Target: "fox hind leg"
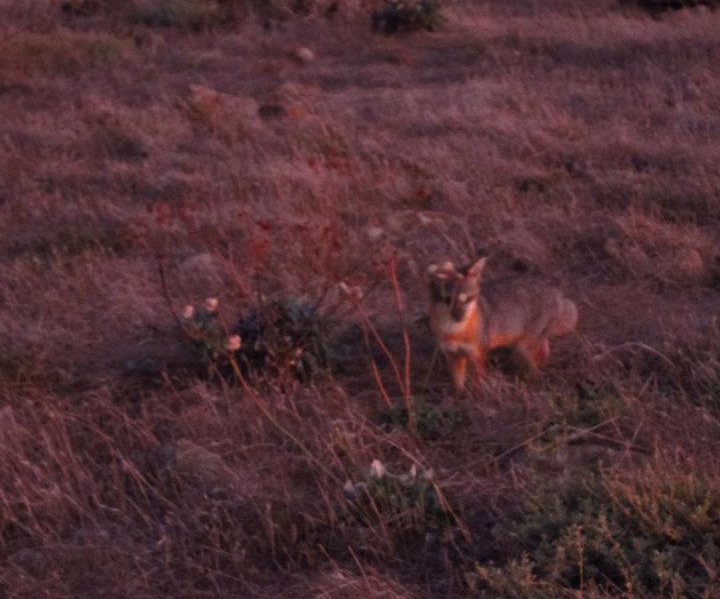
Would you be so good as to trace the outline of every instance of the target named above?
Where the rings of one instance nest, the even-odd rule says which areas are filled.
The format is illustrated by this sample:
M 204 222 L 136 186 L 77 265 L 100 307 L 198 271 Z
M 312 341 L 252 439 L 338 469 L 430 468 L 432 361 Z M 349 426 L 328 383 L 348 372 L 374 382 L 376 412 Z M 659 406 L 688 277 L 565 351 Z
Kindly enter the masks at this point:
M 539 367 L 543 365 L 548 361 L 550 354 L 550 345 L 548 339 L 541 339 L 537 345 L 534 354 L 532 358 L 535 364 Z
M 550 354 L 550 348 L 548 339 L 541 338 L 539 339 L 525 339 L 518 344 L 518 350 L 524 359 L 528 368 L 528 374 L 530 378 L 534 378 L 538 376 L 540 367 L 547 362 Z

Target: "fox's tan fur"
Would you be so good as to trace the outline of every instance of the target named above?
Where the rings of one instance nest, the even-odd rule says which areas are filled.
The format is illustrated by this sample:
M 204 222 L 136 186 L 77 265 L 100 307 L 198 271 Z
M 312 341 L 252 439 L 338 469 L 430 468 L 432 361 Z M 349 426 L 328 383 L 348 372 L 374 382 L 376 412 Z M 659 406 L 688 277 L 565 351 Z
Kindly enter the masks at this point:
M 481 282 L 486 259 L 483 258 L 468 266 L 457 271 L 450 262 L 440 267 L 432 265 L 429 272 L 432 303 L 430 318 L 431 327 L 440 348 L 446 357 L 450 368 L 454 387 L 458 390 L 464 389 L 468 361 L 479 380 L 483 378 L 488 351 L 500 347 L 516 347 L 534 373 L 548 358 L 550 353 L 549 339 L 565 335 L 573 331 L 577 325 L 578 313 L 576 305 L 564 296 L 559 289 L 534 280 L 521 278 Z

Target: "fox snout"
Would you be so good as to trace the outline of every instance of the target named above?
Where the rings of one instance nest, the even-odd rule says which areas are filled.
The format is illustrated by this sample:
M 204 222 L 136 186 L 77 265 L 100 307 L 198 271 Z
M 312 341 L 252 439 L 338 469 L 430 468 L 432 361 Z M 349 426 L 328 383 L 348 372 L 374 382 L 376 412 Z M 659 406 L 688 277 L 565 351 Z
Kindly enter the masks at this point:
M 464 321 L 469 311 L 469 305 L 466 297 L 460 297 L 465 294 L 459 294 L 461 295 L 456 297 L 450 296 L 444 296 L 434 301 L 434 310 L 435 310 L 444 314 L 446 319 L 450 319 L 456 322 Z

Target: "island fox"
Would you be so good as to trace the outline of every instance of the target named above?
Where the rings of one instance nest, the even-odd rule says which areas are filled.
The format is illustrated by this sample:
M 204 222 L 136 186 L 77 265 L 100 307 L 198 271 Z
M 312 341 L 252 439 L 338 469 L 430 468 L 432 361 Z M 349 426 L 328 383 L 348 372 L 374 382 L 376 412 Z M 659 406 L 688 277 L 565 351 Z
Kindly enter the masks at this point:
M 566 335 L 574 330 L 578 320 L 577 306 L 556 288 L 530 278 L 518 278 L 481 282 L 487 258 L 483 257 L 458 271 L 450 261 L 441 266 L 431 265 L 428 270 L 432 305 L 430 316 L 431 329 L 449 364 L 454 388 L 461 391 L 464 387 L 467 367 L 469 361 L 479 381 L 483 378 L 488 351 L 500 347 L 513 347 L 523 357 L 532 373 L 536 373 L 540 365 L 548 359 L 550 351 L 549 338 Z

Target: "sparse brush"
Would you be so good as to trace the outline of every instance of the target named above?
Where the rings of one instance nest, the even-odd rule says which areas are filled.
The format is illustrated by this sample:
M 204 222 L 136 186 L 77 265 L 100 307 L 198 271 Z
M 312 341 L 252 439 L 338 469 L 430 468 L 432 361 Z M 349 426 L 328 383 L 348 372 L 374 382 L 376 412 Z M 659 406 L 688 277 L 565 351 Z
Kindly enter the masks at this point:
M 144 2 L 137 2 L 131 5 L 128 18 L 131 22 L 138 23 L 151 27 L 158 27 L 163 28 L 172 27 L 195 32 L 199 32 L 209 28 L 234 24 L 244 20 L 247 15 L 247 7 L 245 1 L 199 0 L 149 0 Z
M 370 525 L 381 521 L 389 527 L 401 531 L 410 531 L 422 534 L 434 531 L 441 532 L 456 523 L 456 516 L 440 493 L 432 469 L 419 473 L 414 464 L 406 474 L 396 475 L 390 473 L 382 462 L 374 460 L 364 480 L 356 482 L 348 481 L 345 485 L 345 493 L 351 511 L 360 522 Z
M 132 130 L 133 128 L 116 116 L 109 114 L 100 114 L 88 119 L 88 123 L 93 129 L 95 143 L 102 154 L 113 160 L 126 161 L 134 161 L 146 159 L 148 155 L 148 151 L 139 134 Z
M 8 35 L 4 39 L 0 38 L 0 47 L 2 51 L 0 58 L 0 81 L 9 76 L 11 80 L 22 75 L 27 80 L 29 75 L 47 75 L 55 77 L 74 76 L 87 68 L 113 66 L 123 55 L 126 45 L 120 40 L 108 35 L 93 34 L 62 31 L 53 36 L 47 36 L 28 31 L 23 31 Z
M 273 22 L 284 21 L 296 16 L 319 14 L 331 18 L 342 9 L 343 3 L 339 0 L 140 0 L 134 2 L 127 12 L 130 21 L 152 27 L 166 28 L 170 27 L 194 32 L 198 32 L 237 25 L 244 22 L 253 14 L 265 27 L 272 27 Z M 68 8 L 64 11 L 81 16 L 89 8 L 93 11 L 97 10 L 96 3 L 86 2 L 65 2 Z
M 417 435 L 422 439 L 435 440 L 446 438 L 454 434 L 458 434 L 468 423 L 468 413 L 460 406 L 451 405 L 447 406 L 436 405 L 428 401 L 415 399 L 412 403 L 412 409 L 414 416 Z M 379 414 L 379 422 L 391 429 L 396 426 L 408 430 L 410 417 L 405 406 L 389 407 Z
M 182 330 L 192 342 L 197 354 L 198 360 L 211 376 L 218 374 L 230 382 L 238 375 L 263 378 L 282 377 L 288 374 L 299 381 L 309 382 L 317 379 L 330 366 L 329 320 L 322 316 L 315 305 L 303 300 L 291 299 L 274 301 L 267 305 L 250 309 L 233 327 L 226 327 L 220 318 L 217 298 L 208 298 L 202 307 L 186 306 L 181 317 Z M 239 371 L 229 363 L 234 360 Z
M 101 9 L 102 5 L 101 0 L 67 0 L 60 3 L 60 8 L 63 13 L 74 16 L 86 17 L 94 15 Z
M 186 306 L 183 311 L 181 320 L 183 331 L 192 342 L 200 362 L 206 369 L 217 371 L 220 368 L 227 368 L 228 360 L 242 347 L 242 340 L 240 336 L 235 334 L 228 335 L 220 320 L 218 309 L 219 301 L 215 298 L 208 298 L 200 309 L 190 305 Z
M 720 2 L 717 0 L 621 0 L 621 4 L 629 6 L 634 5 L 656 15 L 668 11 L 672 11 L 699 6 L 707 6 L 712 8 L 716 8 L 720 7 Z
M 439 0 L 413 0 L 401 1 L 391 0 L 383 8 L 373 13 L 371 21 L 373 31 L 389 34 L 422 30 L 435 31 L 443 24 L 444 19 L 441 13 L 441 4 Z
M 273 302 L 266 306 L 252 309 L 238 321 L 232 330 L 243 339 L 243 344 L 236 356 L 237 361 L 245 374 L 273 376 L 288 372 L 297 379 L 303 381 L 313 381 L 329 367 L 331 353 L 329 343 L 330 321 L 321 315 L 316 305 L 302 299 L 286 299 Z
M 682 463 L 656 455 L 656 464 L 635 472 L 633 479 L 618 471 L 595 474 L 586 470 L 580 470 L 529 491 L 523 508 L 510 523 L 506 520 L 494 529 L 497 540 L 513 538 L 524 553 L 521 560 L 511 559 L 503 566 L 481 565 L 473 572 L 486 588 L 505 597 L 541 598 L 562 596 L 584 591 L 600 598 L 632 591 L 633 596 L 645 599 L 660 597 L 710 597 L 715 587 L 714 565 L 720 557 L 720 548 L 712 524 L 720 515 L 720 502 L 715 471 L 705 475 L 686 470 Z

